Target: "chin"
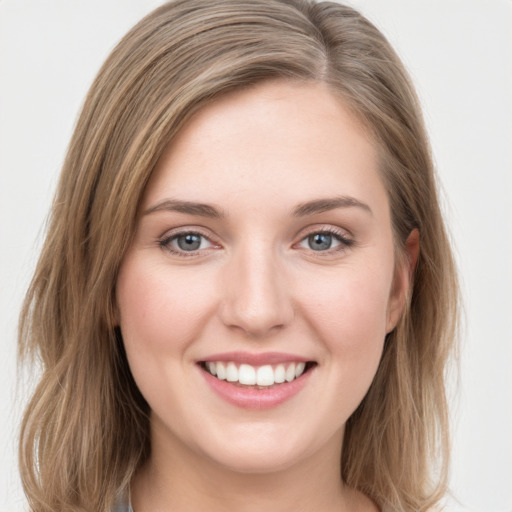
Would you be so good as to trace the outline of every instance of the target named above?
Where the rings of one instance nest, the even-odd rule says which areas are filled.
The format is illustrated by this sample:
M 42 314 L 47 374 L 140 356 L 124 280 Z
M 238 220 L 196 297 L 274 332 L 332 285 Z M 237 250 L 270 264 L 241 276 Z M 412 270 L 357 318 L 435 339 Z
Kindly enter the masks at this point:
M 297 457 L 297 453 L 291 454 L 285 453 L 277 448 L 273 450 L 259 450 L 257 454 L 253 449 L 251 453 L 239 453 L 225 454 L 221 457 L 218 456 L 213 459 L 217 465 L 226 470 L 235 473 L 250 475 L 262 475 L 275 473 L 287 470 L 291 468 L 296 464 L 300 462 L 301 457 Z
M 321 447 L 317 445 L 319 439 L 306 435 L 297 430 L 292 433 L 288 427 L 284 432 L 264 424 L 258 429 L 252 429 L 237 436 L 233 434 L 227 437 L 231 440 L 228 446 L 220 442 L 211 442 L 204 453 L 219 466 L 236 473 L 247 474 L 267 474 L 287 470 L 313 456 Z M 341 452 L 341 434 L 335 447 Z M 304 441 L 310 439 L 309 444 Z M 215 446 L 215 450 L 210 449 Z

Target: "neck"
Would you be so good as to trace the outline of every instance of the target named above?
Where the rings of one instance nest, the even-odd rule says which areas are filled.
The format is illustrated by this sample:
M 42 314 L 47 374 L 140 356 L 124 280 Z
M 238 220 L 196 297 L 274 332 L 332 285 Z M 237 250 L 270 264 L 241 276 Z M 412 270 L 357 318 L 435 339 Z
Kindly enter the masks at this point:
M 290 466 L 257 473 L 243 472 L 222 466 L 200 454 L 195 453 L 180 443 L 172 443 L 172 447 L 152 436 L 153 453 L 148 461 L 137 474 L 132 484 L 132 503 L 134 512 L 190 512 L 200 510 L 215 512 L 234 510 L 238 512 L 260 512 L 267 509 L 276 512 L 300 511 L 331 512 L 346 512 L 376 510 L 364 496 L 342 484 L 340 472 L 340 461 L 342 432 L 338 432 L 325 449 Z

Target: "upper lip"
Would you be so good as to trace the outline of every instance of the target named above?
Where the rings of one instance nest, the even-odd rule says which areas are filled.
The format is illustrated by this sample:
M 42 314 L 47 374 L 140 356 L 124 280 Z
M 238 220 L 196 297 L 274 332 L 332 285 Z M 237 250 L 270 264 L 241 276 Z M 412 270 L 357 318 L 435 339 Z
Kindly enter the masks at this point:
M 307 362 L 312 360 L 305 357 L 294 354 L 277 352 L 254 353 L 238 351 L 226 352 L 213 354 L 199 360 L 197 362 L 215 362 L 219 361 L 239 363 L 240 364 L 244 363 L 253 366 L 260 366 L 268 364 L 273 364 L 297 362 Z

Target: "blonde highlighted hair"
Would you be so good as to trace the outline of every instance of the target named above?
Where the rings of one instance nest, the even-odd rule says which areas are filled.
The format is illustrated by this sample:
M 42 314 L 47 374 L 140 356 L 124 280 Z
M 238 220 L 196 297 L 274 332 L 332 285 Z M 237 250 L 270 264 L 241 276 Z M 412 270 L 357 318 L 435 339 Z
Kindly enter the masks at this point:
M 347 423 L 340 469 L 344 482 L 370 496 L 384 511 L 423 512 L 439 501 L 446 489 L 449 446 L 444 371 L 452 349 L 456 325 L 458 291 L 455 268 L 438 201 L 432 161 L 419 104 L 404 67 L 382 34 L 357 11 L 337 3 L 303 0 L 180 0 L 161 6 L 136 25 L 116 47 L 99 72 L 87 96 L 66 157 L 52 209 L 46 240 L 21 315 L 19 341 L 20 357 L 36 356 L 41 361 L 42 376 L 23 417 L 20 446 L 20 463 L 23 484 L 32 512 L 79 511 L 106 512 L 150 453 L 148 406 L 130 374 L 120 334 L 115 327 L 115 287 L 119 265 L 133 237 L 141 195 L 163 150 L 195 111 L 224 93 L 270 79 L 327 83 L 364 123 L 378 148 L 382 178 L 387 188 L 398 253 L 412 230 L 419 229 L 421 246 L 408 306 L 397 328 L 388 335 L 379 369 L 369 392 Z

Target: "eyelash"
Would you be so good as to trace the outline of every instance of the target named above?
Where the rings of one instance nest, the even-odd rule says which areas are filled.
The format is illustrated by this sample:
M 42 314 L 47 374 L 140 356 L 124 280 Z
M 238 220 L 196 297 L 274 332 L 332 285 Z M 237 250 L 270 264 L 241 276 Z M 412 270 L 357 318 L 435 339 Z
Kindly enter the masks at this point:
M 192 251 L 180 250 L 176 249 L 172 247 L 171 243 L 181 237 L 186 237 L 184 236 L 191 235 L 196 236 L 208 241 L 211 244 L 215 245 L 215 243 L 207 236 L 199 231 L 191 230 L 186 230 L 182 231 L 174 232 L 168 235 L 163 238 L 158 240 L 158 245 L 164 250 L 174 255 L 182 257 L 195 257 L 200 256 L 205 249 L 200 249 Z
M 308 250 L 318 257 L 328 256 L 336 253 L 343 252 L 355 245 L 355 240 L 348 237 L 344 231 L 330 227 L 328 228 L 321 228 L 311 231 L 301 238 L 299 245 L 305 241 L 310 237 L 317 235 L 330 235 L 339 242 L 339 246 L 322 251 L 316 251 L 310 248 Z
M 294 244 L 294 247 L 304 242 L 310 237 L 317 235 L 328 235 L 333 237 L 340 244 L 333 248 L 329 248 L 324 251 L 316 251 L 310 248 L 308 250 L 320 257 L 330 255 L 339 252 L 343 252 L 355 244 L 355 241 L 347 236 L 343 231 L 333 228 L 322 228 L 311 231 L 302 237 L 298 243 Z M 184 230 L 182 231 L 174 232 L 162 238 L 157 240 L 159 246 L 164 250 L 174 255 L 181 257 L 197 257 L 202 255 L 204 251 L 210 249 L 210 247 L 206 249 L 200 249 L 189 251 L 176 249 L 172 247 L 171 243 L 179 238 L 189 235 L 200 237 L 213 245 L 216 245 L 209 237 L 199 231 L 191 230 Z

